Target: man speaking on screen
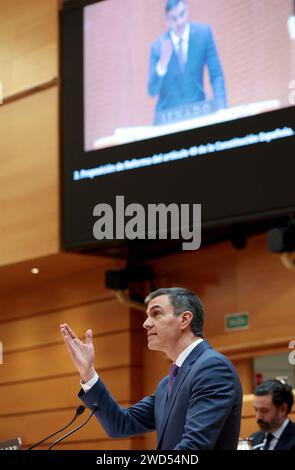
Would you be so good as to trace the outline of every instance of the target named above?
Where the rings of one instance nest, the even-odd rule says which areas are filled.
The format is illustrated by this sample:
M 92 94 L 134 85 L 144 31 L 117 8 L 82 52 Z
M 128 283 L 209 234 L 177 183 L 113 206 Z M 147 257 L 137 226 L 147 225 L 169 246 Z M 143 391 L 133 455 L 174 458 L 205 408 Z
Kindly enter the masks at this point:
M 204 68 L 208 67 L 209 74 L 213 95 L 213 105 L 215 110 L 226 108 L 227 104 L 226 92 L 223 72 L 210 25 L 199 23 L 188 22 L 189 13 L 187 0 L 167 0 L 165 11 L 168 29 L 151 47 L 149 76 L 148 81 L 148 92 L 151 97 L 158 97 L 156 108 L 154 123 L 157 124 L 161 123 L 161 115 L 168 111 L 183 110 L 206 100 L 204 85 Z
M 110 437 L 122 438 L 157 430 L 157 450 L 182 450 L 237 449 L 239 435 L 242 400 L 242 391 L 238 375 L 231 362 L 224 356 L 213 349 L 207 341 L 203 339 L 203 326 L 204 314 L 202 304 L 195 293 L 183 288 L 162 288 L 149 294 L 145 300 L 147 316 L 143 324 L 147 334 L 148 349 L 164 352 L 172 362 L 170 374 L 162 379 L 153 394 L 144 398 L 128 408 L 121 408 L 110 394 L 94 367 L 94 350 L 91 330 L 86 330 L 86 343 L 82 342 L 67 324 L 61 324 L 61 330 L 71 358 L 80 375 L 82 388 L 79 395 L 84 404 L 92 410 L 94 403 L 97 408 L 95 415 Z

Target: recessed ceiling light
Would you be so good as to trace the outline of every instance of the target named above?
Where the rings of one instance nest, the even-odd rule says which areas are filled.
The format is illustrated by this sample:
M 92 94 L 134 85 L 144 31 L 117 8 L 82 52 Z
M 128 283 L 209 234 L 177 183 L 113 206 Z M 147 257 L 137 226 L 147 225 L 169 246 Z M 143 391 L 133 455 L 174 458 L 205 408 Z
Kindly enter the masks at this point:
M 32 267 L 31 272 L 33 274 L 39 274 L 40 271 L 39 268 L 35 268 L 37 267 L 33 268 Z

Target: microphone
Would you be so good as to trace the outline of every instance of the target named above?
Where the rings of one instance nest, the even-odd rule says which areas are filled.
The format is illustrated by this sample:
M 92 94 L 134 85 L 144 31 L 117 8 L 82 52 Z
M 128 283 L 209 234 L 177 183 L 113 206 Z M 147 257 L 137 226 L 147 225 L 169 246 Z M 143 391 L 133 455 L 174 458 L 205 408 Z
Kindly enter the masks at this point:
M 67 437 L 74 433 L 84 426 L 86 425 L 93 415 L 98 409 L 98 407 L 97 405 L 93 405 L 90 415 L 88 416 L 86 420 L 82 421 L 84 422 L 69 432 L 52 443 L 48 448 L 48 450 L 51 450 L 55 445 L 63 440 Z
M 27 450 L 31 450 L 41 444 L 48 439 L 52 437 L 61 432 L 70 426 L 76 419 L 79 416 L 85 411 L 85 407 L 82 405 L 80 405 L 76 410 L 75 416 L 72 419 L 68 424 L 57 431 L 51 434 L 35 444 L 28 448 Z

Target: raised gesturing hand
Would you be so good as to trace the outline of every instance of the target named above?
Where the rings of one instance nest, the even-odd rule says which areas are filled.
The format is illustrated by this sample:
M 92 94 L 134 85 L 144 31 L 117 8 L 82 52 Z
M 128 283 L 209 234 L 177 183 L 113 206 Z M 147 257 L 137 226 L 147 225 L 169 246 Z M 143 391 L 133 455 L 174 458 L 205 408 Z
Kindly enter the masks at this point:
M 161 66 L 165 68 L 167 67 L 170 61 L 171 57 L 173 53 L 173 45 L 170 39 L 163 39 L 161 43 L 161 47 L 160 60 Z
M 60 326 L 61 332 L 65 342 L 71 359 L 73 363 L 79 372 L 81 377 L 82 382 L 86 382 L 90 380 L 95 374 L 94 364 L 94 358 L 95 354 L 92 339 L 93 336 L 91 328 L 87 330 L 85 336 L 85 343 L 82 342 L 73 331 L 67 324 L 61 324 Z

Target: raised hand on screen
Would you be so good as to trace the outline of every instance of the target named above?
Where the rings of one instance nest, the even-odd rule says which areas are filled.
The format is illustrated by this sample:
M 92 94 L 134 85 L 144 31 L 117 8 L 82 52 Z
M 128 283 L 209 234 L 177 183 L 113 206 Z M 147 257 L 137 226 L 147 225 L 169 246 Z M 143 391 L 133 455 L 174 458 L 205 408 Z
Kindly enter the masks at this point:
M 70 327 L 66 324 L 60 324 L 61 333 L 65 342 L 71 359 L 73 363 L 79 372 L 81 377 L 82 382 L 87 382 L 94 376 L 95 372 L 94 365 L 93 366 L 95 354 L 92 340 L 93 334 L 91 329 L 88 329 L 85 334 L 85 344 L 81 341 Z
M 171 57 L 173 53 L 173 45 L 170 39 L 163 39 L 161 42 L 161 49 L 160 62 L 162 67 L 165 68 L 167 67 L 170 61 Z

